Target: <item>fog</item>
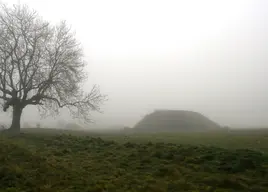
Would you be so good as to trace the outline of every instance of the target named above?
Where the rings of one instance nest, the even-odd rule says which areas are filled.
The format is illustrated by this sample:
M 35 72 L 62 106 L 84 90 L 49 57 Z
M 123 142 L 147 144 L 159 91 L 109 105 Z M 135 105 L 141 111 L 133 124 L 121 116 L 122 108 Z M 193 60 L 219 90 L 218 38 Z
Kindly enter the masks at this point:
M 18 3 L 25 3 L 38 12 L 45 19 L 55 23 L 63 19 L 76 31 L 76 37 L 82 44 L 88 65 L 89 78 L 84 90 L 89 90 L 93 84 L 99 84 L 102 93 L 108 95 L 108 100 L 102 107 L 103 114 L 93 113 L 92 117 L 96 124 L 91 127 L 132 126 L 146 114 L 156 109 L 168 109 L 191 110 L 199 112 L 222 125 L 237 127 L 268 127 L 268 84 L 266 75 L 268 70 L 268 0 L 202 0 L 173 0 L 137 0 L 133 1 L 119 0 L 100 0 L 96 1 L 76 0 L 43 0 L 7 0 L 7 4 Z M 23 116 L 23 122 L 39 122 L 39 115 L 34 107 L 26 107 Z M 42 124 L 47 125 L 59 120 L 69 120 L 68 112 L 63 112 L 60 117 L 42 120 Z M 2 121 L 10 121 L 10 115 L 1 113 Z

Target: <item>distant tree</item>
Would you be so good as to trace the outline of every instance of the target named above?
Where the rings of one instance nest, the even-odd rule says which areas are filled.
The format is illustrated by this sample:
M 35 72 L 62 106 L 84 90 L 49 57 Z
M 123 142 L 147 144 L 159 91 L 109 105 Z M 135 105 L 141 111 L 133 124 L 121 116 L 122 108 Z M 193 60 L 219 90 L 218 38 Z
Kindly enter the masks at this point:
M 0 126 L 0 130 L 6 130 L 6 126 L 2 124 Z
M 86 79 L 86 74 L 83 70 L 87 63 L 83 61 L 83 55 L 81 47 L 64 21 L 58 25 L 54 26 L 40 18 L 36 12 L 31 10 L 25 5 L 15 5 L 11 8 L 1 3 L 0 8 L 0 98 L 5 112 L 9 107 L 13 107 L 12 122 L 9 130 L 19 132 L 20 130 L 20 120 L 24 108 L 29 105 L 37 105 L 41 115 L 55 115 L 59 114 L 59 108 L 66 107 L 70 112 L 73 118 L 81 118 L 90 123 L 90 113 L 92 110 L 99 111 L 99 106 L 106 97 L 100 94 L 98 87 L 95 84 L 89 93 L 84 93 L 82 89 L 82 84 Z
M 36 128 L 41 128 L 41 124 L 40 123 L 36 123 Z

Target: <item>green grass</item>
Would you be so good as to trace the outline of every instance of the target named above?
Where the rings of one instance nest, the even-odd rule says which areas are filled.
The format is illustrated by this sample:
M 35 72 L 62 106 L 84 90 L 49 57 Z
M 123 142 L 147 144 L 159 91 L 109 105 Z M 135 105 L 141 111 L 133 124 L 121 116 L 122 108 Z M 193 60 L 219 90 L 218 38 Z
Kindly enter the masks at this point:
M 26 129 L 21 135 L 11 136 L 0 135 L 0 192 L 5 191 L 15 192 L 20 191 L 69 192 L 73 191 L 104 192 L 147 192 L 175 192 L 179 191 L 198 192 L 222 192 L 237 191 L 268 192 L 268 140 L 266 134 L 239 133 L 235 132 L 229 133 L 205 133 L 149 134 L 105 134 L 71 131 L 65 131 Z
M 214 146 L 229 149 L 248 149 L 255 150 L 263 152 L 268 153 L 268 129 L 257 129 L 233 130 L 228 132 L 224 131 L 218 131 L 187 133 L 132 133 L 132 134 L 116 131 L 110 131 L 109 133 L 101 132 L 103 133 L 97 132 L 80 131 L 66 130 L 44 129 L 23 129 L 23 132 L 36 134 L 43 135 L 68 134 L 78 136 L 82 136 L 87 135 L 92 136 L 99 137 L 105 140 L 112 140 L 121 143 L 131 142 L 138 143 L 145 143 L 150 141 L 154 143 L 159 142 L 179 144 L 193 145 L 197 145 Z

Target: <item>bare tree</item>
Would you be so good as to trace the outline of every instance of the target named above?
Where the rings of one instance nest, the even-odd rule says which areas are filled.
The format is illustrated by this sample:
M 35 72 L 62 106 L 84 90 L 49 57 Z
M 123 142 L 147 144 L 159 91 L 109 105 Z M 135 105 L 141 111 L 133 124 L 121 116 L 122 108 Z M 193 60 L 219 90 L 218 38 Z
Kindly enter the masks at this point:
M 99 111 L 99 106 L 106 97 L 100 94 L 98 87 L 95 84 L 89 93 L 84 93 L 82 89 L 82 84 L 86 79 L 86 74 L 83 70 L 87 63 L 83 59 L 83 53 L 80 45 L 75 38 L 73 34 L 64 21 L 56 26 L 51 26 L 51 24 L 43 20 L 36 12 L 31 10 L 25 5 L 15 5 L 11 8 L 2 4 L 0 10 L 0 99 L 2 100 L 3 110 L 6 111 L 9 107 L 13 107 L 13 118 L 10 130 L 18 132 L 20 129 L 20 121 L 23 110 L 27 105 L 37 105 L 42 115 L 55 115 L 59 114 L 59 108 L 67 107 L 74 118 L 81 118 L 88 122 L 90 121 L 90 113 L 92 110 Z

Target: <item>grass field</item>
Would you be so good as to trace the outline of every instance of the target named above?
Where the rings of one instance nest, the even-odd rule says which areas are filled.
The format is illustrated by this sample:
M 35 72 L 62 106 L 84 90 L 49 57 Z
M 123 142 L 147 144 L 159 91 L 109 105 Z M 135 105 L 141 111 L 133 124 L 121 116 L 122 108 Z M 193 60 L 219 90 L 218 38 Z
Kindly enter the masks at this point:
M 117 131 L 103 132 L 96 132 L 67 130 L 43 129 L 23 129 L 23 133 L 28 133 L 40 135 L 47 135 L 64 134 L 78 136 L 84 136 L 86 135 L 95 137 L 99 137 L 105 140 L 110 140 L 115 141 L 119 143 L 124 143 L 128 142 L 141 143 L 151 142 L 155 143 L 159 142 L 179 144 L 194 145 L 201 145 L 219 147 L 229 149 L 250 149 L 268 153 L 268 129 L 243 129 L 245 130 L 238 129 L 227 132 L 228 131 L 207 132 L 185 133 L 130 133 L 132 134 Z
M 175 192 L 179 191 L 198 192 L 222 192 L 237 191 L 268 192 L 268 132 L 264 130 L 255 130 L 223 132 L 189 133 L 126 134 L 121 132 L 104 133 L 77 131 L 67 131 L 47 129 L 24 129 L 22 134 L 15 136 L 0 135 L 0 191 L 8 191 L 12 192 L 23 191 L 48 191 L 69 192 L 73 191 L 104 192 Z

